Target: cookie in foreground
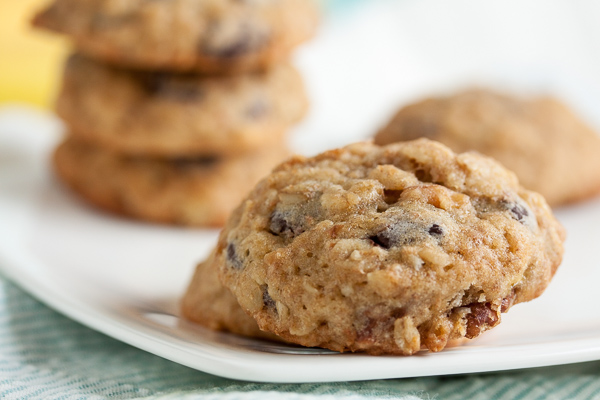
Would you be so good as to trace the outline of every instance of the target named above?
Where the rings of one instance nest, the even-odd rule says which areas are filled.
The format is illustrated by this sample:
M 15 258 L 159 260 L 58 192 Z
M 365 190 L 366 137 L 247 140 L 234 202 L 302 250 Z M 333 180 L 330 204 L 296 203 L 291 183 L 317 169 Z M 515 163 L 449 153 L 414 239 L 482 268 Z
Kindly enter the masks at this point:
M 91 57 L 112 64 L 135 69 L 182 71 L 209 73 L 231 73 L 261 69 L 286 59 L 295 47 L 310 38 L 315 32 L 319 17 L 315 2 L 311 0 L 273 0 L 251 1 L 196 0 L 162 1 L 133 0 L 125 1 L 97 0 L 88 1 L 73 0 L 55 0 L 32 19 L 34 26 L 67 35 L 73 40 L 77 49 Z
M 231 212 L 258 180 L 287 155 L 287 150 L 283 143 L 274 143 L 258 152 L 230 158 L 215 157 L 177 158 L 168 159 L 124 156 L 87 143 L 71 135 L 56 149 L 53 160 L 56 173 L 63 181 L 85 200 L 105 210 L 148 221 L 193 226 L 219 226 L 223 224 Z
M 72 133 L 92 143 L 120 153 L 148 156 L 175 157 L 221 154 L 229 155 L 258 150 L 280 140 L 288 127 L 302 118 L 309 106 L 300 74 L 289 64 L 276 65 L 266 71 L 234 76 L 209 76 L 160 72 L 143 72 L 118 69 L 95 61 L 75 53 L 66 63 L 61 91 L 57 100 L 57 113 L 72 129 Z
M 516 173 L 522 185 L 543 195 L 552 207 L 581 200 L 600 193 L 600 136 L 589 127 L 565 105 L 552 97 L 519 97 L 487 90 L 476 89 L 466 91 L 447 97 L 430 98 L 401 108 L 383 129 L 376 134 L 375 143 L 382 145 L 424 137 L 441 142 L 457 152 L 474 150 L 494 158 Z
M 256 186 L 230 218 L 220 236 L 215 255 L 222 283 L 232 292 L 241 307 L 255 319 L 260 329 L 273 333 L 290 342 L 340 351 L 362 351 L 372 354 L 415 354 L 422 346 L 432 351 L 440 351 L 452 340 L 475 337 L 500 323 L 501 314 L 516 304 L 534 299 L 542 294 L 561 262 L 565 233 L 541 195 L 522 188 L 513 174 L 491 159 L 475 153 L 456 154 L 441 144 L 425 139 L 379 147 L 370 143 L 360 143 L 327 152 L 311 158 L 295 157 L 280 165 Z

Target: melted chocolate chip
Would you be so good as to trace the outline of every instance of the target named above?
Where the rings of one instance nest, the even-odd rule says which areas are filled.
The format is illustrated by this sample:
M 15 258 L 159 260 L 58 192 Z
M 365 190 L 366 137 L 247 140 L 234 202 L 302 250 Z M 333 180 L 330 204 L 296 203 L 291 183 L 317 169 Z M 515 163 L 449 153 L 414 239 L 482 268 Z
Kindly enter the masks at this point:
M 148 73 L 140 74 L 140 79 L 139 81 L 141 86 L 148 95 L 155 95 L 160 92 L 165 85 L 166 78 L 166 74 L 158 72 L 153 73 Z
M 204 91 L 200 87 L 196 86 L 187 85 L 184 83 L 174 85 L 170 85 L 162 90 L 159 94 L 165 97 L 179 101 L 185 102 L 188 101 L 198 101 L 204 97 Z
M 188 158 L 180 157 L 169 160 L 175 167 L 180 169 L 199 168 L 207 168 L 212 166 L 218 162 L 218 158 L 215 156 L 208 156 L 204 157 L 192 157 Z
M 522 202 L 505 199 L 495 201 L 489 198 L 478 198 L 473 203 L 474 206 L 480 214 L 484 214 L 501 211 L 499 212 L 509 211 L 511 217 L 515 220 L 525 225 L 535 225 L 535 220 L 530 218 L 530 212 L 527 207 Z
M 143 76 L 141 80 L 142 87 L 148 95 L 167 98 L 183 102 L 190 101 L 199 101 L 204 95 L 204 91 L 200 86 L 191 82 L 184 80 L 173 80 L 171 76 L 165 73 L 156 72 L 158 73 L 148 73 Z
M 438 224 L 434 224 L 428 229 L 429 234 L 434 235 L 442 235 L 443 233 L 443 229 Z
M 264 30 L 264 27 L 253 26 L 248 23 L 240 23 L 233 35 L 227 28 L 222 27 L 220 23 L 215 21 L 211 25 L 207 35 L 200 45 L 200 52 L 211 56 L 225 59 L 239 57 L 258 50 L 266 44 L 268 36 Z
M 236 251 L 235 245 L 231 242 L 227 245 L 226 252 L 226 258 L 228 262 L 233 268 L 238 269 L 242 269 L 243 265 L 242 261 L 239 258 Z
M 288 219 L 286 214 L 276 210 L 271 215 L 269 228 L 271 233 L 280 236 L 287 238 L 292 238 L 298 235 L 303 232 L 302 227 L 292 224 Z
M 276 303 L 269 294 L 268 291 L 268 286 L 266 285 L 262 285 L 261 287 L 263 295 L 263 297 L 262 295 L 264 307 L 265 307 L 269 309 L 276 310 Z
M 252 42 L 247 36 L 240 36 L 237 41 L 233 42 L 227 46 L 213 52 L 212 54 L 221 58 L 231 58 L 245 54 L 251 52 L 255 46 Z
M 422 221 L 415 219 L 414 216 L 408 215 L 393 219 L 393 222 L 388 222 L 385 226 L 381 228 L 374 234 L 368 237 L 374 244 L 385 249 L 422 242 L 428 240 L 433 235 L 439 235 L 443 234 L 443 230 L 438 224 L 429 225 Z
M 514 218 L 518 221 L 522 223 L 524 222 L 524 218 L 530 215 L 529 214 L 527 210 L 527 209 L 520 204 L 519 203 L 515 203 L 509 209 L 513 217 Z
M 380 232 L 376 235 L 370 236 L 369 239 L 376 245 L 381 247 L 385 249 L 387 249 L 391 248 L 392 244 L 391 238 L 385 233 L 388 231 L 384 231 Z

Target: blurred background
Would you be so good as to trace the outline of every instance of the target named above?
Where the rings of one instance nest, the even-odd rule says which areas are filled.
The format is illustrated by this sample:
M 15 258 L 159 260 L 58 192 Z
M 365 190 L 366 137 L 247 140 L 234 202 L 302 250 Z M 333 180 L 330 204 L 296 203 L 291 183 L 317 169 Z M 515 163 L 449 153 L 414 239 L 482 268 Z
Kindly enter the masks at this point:
M 600 2 L 593 0 L 509 0 L 501 2 L 470 0 L 324 0 L 324 21 L 318 36 L 298 52 L 296 62 L 303 71 L 311 96 L 312 114 L 296 129 L 304 133 L 293 138 L 300 151 L 311 152 L 368 136 L 401 105 L 429 94 L 440 94 L 473 85 L 497 87 L 516 91 L 552 93 L 571 105 L 592 125 L 600 125 Z M 0 105 L 19 103 L 44 108 L 51 108 L 63 58 L 67 52 L 66 41 L 57 36 L 31 30 L 28 25 L 32 13 L 44 4 L 46 0 L 0 0 Z

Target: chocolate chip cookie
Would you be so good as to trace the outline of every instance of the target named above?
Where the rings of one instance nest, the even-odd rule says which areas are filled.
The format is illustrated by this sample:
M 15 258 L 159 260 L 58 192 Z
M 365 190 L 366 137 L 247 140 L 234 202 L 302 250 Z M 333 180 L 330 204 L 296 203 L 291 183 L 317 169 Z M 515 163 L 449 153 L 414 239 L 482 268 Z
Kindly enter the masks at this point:
M 255 319 L 260 329 L 271 332 L 291 342 L 307 346 L 319 346 L 338 351 L 363 351 L 373 354 L 413 354 L 423 347 L 438 352 L 452 339 L 474 338 L 501 322 L 501 314 L 516 304 L 534 299 L 545 290 L 562 259 L 564 232 L 542 196 L 522 188 L 514 175 L 492 159 L 475 153 L 456 154 L 442 144 L 425 139 L 385 146 L 362 143 L 326 152 L 312 158 L 295 157 L 280 165 L 256 186 L 228 221 L 220 236 L 215 256 L 222 282 L 233 293 L 241 307 Z
M 221 226 L 230 213 L 259 179 L 268 173 L 273 166 L 288 154 L 283 144 L 273 144 L 262 151 L 231 158 L 207 157 L 162 159 L 120 155 L 82 141 L 76 135 L 72 135 L 57 148 L 54 157 L 55 171 L 61 179 L 86 200 L 106 210 L 149 221 L 195 226 Z
M 567 107 L 555 99 L 547 97 L 521 98 L 484 90 L 471 90 L 448 97 L 433 98 L 403 107 L 375 137 L 375 144 L 385 144 L 424 137 L 442 142 L 457 152 L 475 150 L 494 158 L 516 173 L 522 185 L 528 189 L 541 193 L 552 206 L 574 202 L 600 193 L 600 136 L 586 125 Z
M 75 42 L 75 47 L 85 54 L 108 63 L 139 69 L 204 72 L 209 73 L 238 72 L 260 69 L 285 59 L 296 46 L 311 37 L 315 31 L 318 20 L 318 14 L 315 3 L 310 0 L 194 0 L 160 1 L 136 0 L 123 1 L 107 0 L 56 0 L 34 17 L 32 25 L 67 35 Z
M 281 141 L 286 129 L 305 114 L 308 104 L 301 77 L 293 67 L 287 64 L 275 66 L 267 71 L 226 77 L 128 71 L 110 67 L 76 54 L 68 60 L 64 74 L 63 86 L 57 101 L 57 112 L 72 129 L 74 134 L 100 146 L 122 153 L 173 157 L 239 153 L 258 150 L 267 143 Z

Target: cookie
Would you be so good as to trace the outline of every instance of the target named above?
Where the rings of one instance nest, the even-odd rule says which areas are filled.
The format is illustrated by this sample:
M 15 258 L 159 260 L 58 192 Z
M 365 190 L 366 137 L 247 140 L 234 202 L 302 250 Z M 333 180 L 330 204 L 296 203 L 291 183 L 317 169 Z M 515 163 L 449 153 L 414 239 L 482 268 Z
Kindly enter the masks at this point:
M 105 0 L 56 0 L 33 18 L 33 25 L 67 35 L 73 40 L 77 49 L 93 58 L 109 63 L 136 69 L 187 71 L 210 73 L 238 72 L 256 70 L 286 59 L 294 48 L 314 34 L 319 19 L 315 3 L 310 0 L 268 0 L 252 1 L 194 0 L 160 1 L 134 0 L 125 1 Z
M 181 312 L 186 319 L 200 324 L 210 329 L 229 332 L 249 337 L 261 338 L 275 340 L 280 340 L 273 334 L 260 330 L 254 320 L 242 310 L 237 301 L 230 291 L 222 285 L 218 277 L 218 268 L 212 253 L 209 258 L 197 266 L 191 281 L 181 303 Z
M 283 144 L 275 144 L 259 152 L 238 157 L 222 158 L 215 157 L 166 159 L 123 156 L 83 142 L 74 135 L 65 140 L 56 150 L 54 156 L 54 165 L 57 175 L 76 192 L 88 201 L 105 210 L 149 221 L 195 226 L 221 226 L 230 213 L 256 182 L 288 153 Z
M 282 342 L 281 338 L 271 333 L 260 330 L 255 320 L 245 313 L 231 292 L 221 284 L 218 274 L 218 265 L 213 251 L 207 259 L 197 265 L 186 291 L 181 301 L 181 314 L 186 319 L 213 330 L 229 332 L 247 337 L 265 339 Z M 464 343 L 464 339 L 450 341 L 446 347 L 455 347 Z
M 305 114 L 308 104 L 301 77 L 293 67 L 287 64 L 278 65 L 267 71 L 228 77 L 221 77 L 129 71 L 110 67 L 76 54 L 68 60 L 64 75 L 63 86 L 57 101 L 57 112 L 73 130 L 73 134 L 82 137 L 87 141 L 120 153 L 159 156 L 190 156 L 239 153 L 258 150 L 270 142 L 280 142 L 287 128 Z
M 450 340 L 475 337 L 498 324 L 502 314 L 515 304 L 531 300 L 540 295 L 549 283 L 562 259 L 564 232 L 541 195 L 522 188 L 514 175 L 492 159 L 475 153 L 456 154 L 442 144 L 424 139 L 380 147 L 369 143 L 355 144 L 310 158 L 295 157 L 280 165 L 257 185 L 228 221 L 220 236 L 215 255 L 222 283 L 233 293 L 241 307 L 256 320 L 259 328 L 301 345 L 323 347 L 338 351 L 362 351 L 374 354 L 415 354 L 422 346 L 432 351 L 442 350 Z
M 424 137 L 442 142 L 457 152 L 474 150 L 494 158 L 516 173 L 522 185 L 528 189 L 541 193 L 552 207 L 588 198 L 600 192 L 600 136 L 593 131 L 562 103 L 550 97 L 520 98 L 484 90 L 470 90 L 453 96 L 428 99 L 402 108 L 375 137 L 375 144 L 385 144 Z

